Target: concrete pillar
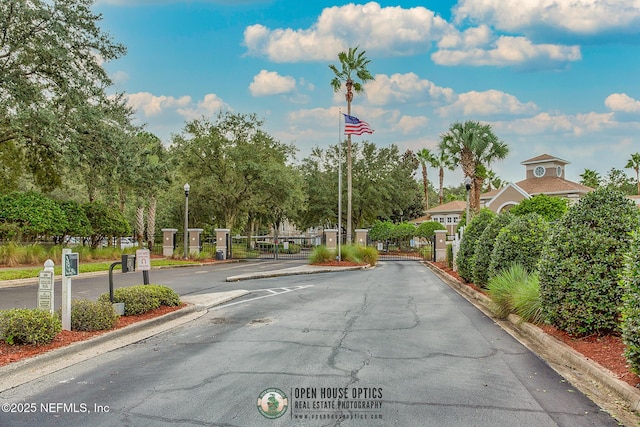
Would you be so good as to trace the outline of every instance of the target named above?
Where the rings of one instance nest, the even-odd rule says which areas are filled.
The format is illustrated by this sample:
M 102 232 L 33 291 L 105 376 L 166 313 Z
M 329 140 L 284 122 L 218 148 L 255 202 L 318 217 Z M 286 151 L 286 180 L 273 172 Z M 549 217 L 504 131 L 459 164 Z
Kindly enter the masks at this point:
M 367 244 L 368 229 L 357 229 L 355 230 L 356 234 L 356 239 L 355 241 L 356 245 L 361 246 L 366 246 Z
M 337 236 L 338 230 L 336 229 L 326 229 L 324 230 L 325 238 L 325 244 L 328 249 L 337 249 Z
M 192 228 L 188 228 L 189 242 L 189 253 L 197 255 L 200 253 L 200 236 L 204 229 L 198 228 L 199 229 Z
M 178 230 L 176 229 L 171 229 L 165 228 L 167 229 L 162 229 L 163 235 L 163 256 L 172 257 L 175 247 L 174 246 L 175 239 L 175 235 Z
M 435 262 L 446 262 L 447 242 L 447 230 L 435 230 Z
M 230 232 L 230 229 L 215 229 L 216 235 L 216 259 L 218 259 L 217 254 L 222 251 L 222 258 L 223 260 L 227 258 L 228 249 L 227 246 L 227 242 L 228 236 Z

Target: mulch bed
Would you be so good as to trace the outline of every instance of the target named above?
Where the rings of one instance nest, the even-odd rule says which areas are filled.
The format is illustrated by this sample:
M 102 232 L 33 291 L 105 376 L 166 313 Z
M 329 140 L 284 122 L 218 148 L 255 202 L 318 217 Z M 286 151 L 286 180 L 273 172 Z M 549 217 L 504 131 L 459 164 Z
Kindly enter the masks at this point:
M 66 346 L 75 342 L 87 340 L 91 338 L 109 332 L 107 331 L 96 331 L 92 332 L 78 331 L 61 331 L 54 339 L 51 343 L 43 345 L 10 345 L 0 340 L 0 366 L 1 366 L 53 350 L 54 349 Z M 171 307 L 163 306 L 140 315 L 119 317 L 115 329 L 120 329 L 135 323 L 160 316 L 180 309 L 187 304 L 182 304 L 181 306 Z

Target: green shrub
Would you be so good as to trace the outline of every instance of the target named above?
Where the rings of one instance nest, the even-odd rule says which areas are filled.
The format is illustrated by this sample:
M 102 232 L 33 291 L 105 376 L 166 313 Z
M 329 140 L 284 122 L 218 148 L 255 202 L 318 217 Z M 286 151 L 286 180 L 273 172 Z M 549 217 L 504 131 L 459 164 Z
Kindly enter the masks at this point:
M 435 230 L 446 230 L 445 226 L 439 222 L 435 221 L 427 221 L 420 224 L 415 232 L 415 236 L 426 238 L 432 238 L 435 234 Z
M 562 217 L 548 239 L 539 265 L 541 302 L 545 316 L 555 326 L 573 335 L 582 336 L 593 334 L 603 334 L 620 331 L 618 322 L 622 304 L 623 289 L 618 282 L 624 263 L 624 254 L 629 251 L 632 231 L 640 227 L 640 211 L 633 202 L 618 191 L 608 188 L 601 188 L 587 194 Z
M 522 200 L 519 204 L 513 207 L 510 211 L 513 215 L 519 216 L 526 215 L 530 213 L 536 213 L 542 216 L 548 221 L 557 221 L 565 214 L 568 209 L 568 199 L 555 196 L 550 196 L 543 194 L 538 194 L 529 199 Z
M 107 301 L 92 301 L 85 299 L 75 299 L 71 301 L 71 329 L 75 331 L 93 331 L 114 329 L 119 316 L 115 312 L 111 303 Z
M 159 299 L 161 306 L 166 306 L 170 307 L 175 306 L 179 306 L 181 303 L 179 295 L 175 291 L 169 287 L 162 285 L 142 285 L 146 292 L 150 293 L 155 297 Z
M 474 253 L 477 242 L 484 230 L 493 220 L 497 215 L 484 207 L 471 221 L 469 225 L 465 228 L 456 261 L 458 274 L 464 281 L 469 282 L 473 281 L 474 261 Z
M 493 251 L 491 255 L 488 273 L 488 277 L 495 276 L 502 269 L 506 268 L 513 263 L 519 263 L 529 272 L 537 271 L 537 267 L 549 230 L 549 224 L 543 217 L 535 213 L 531 213 L 523 216 L 515 217 L 507 226 L 503 227 L 496 237 Z
M 625 257 L 624 267 L 621 279 L 620 284 L 624 291 L 621 328 L 622 334 L 622 338 L 626 346 L 625 352 L 625 356 L 633 373 L 640 374 L 640 232 L 637 231 L 632 233 L 633 239 L 629 250 Z
M 62 329 L 61 321 L 56 315 L 44 310 L 34 309 L 11 309 L 9 310 L 0 311 L 0 338 L 11 345 L 16 344 L 31 344 L 40 345 L 50 343 Z
M 334 261 L 336 254 L 331 250 L 329 250 L 325 245 L 316 246 L 313 250 L 309 258 L 310 264 L 319 264 L 330 261 Z
M 513 217 L 508 211 L 497 216 L 484 230 L 479 238 L 474 251 L 473 276 L 473 283 L 481 287 L 486 287 L 489 277 L 489 269 L 496 238 L 501 229 L 510 223 Z
M 152 289 L 148 288 L 148 285 L 138 285 L 129 287 L 119 288 L 114 291 L 114 303 L 124 303 L 124 313 L 126 316 L 142 314 L 154 309 L 160 307 L 160 299 L 157 297 Z M 98 300 L 101 301 L 109 301 L 109 294 L 105 293 L 100 296 Z

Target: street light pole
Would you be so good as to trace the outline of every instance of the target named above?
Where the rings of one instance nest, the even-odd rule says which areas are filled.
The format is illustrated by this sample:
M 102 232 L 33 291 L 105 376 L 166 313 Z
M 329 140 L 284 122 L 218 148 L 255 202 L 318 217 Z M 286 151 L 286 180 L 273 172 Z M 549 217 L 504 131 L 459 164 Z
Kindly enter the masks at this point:
M 466 195 L 466 219 L 465 228 L 470 222 L 470 194 L 471 182 L 471 178 L 467 176 L 464 180 L 464 184 L 466 189 L 467 194 Z
M 190 186 L 187 182 L 183 187 L 185 195 L 185 211 L 184 234 L 184 259 L 188 259 L 188 199 L 190 188 Z

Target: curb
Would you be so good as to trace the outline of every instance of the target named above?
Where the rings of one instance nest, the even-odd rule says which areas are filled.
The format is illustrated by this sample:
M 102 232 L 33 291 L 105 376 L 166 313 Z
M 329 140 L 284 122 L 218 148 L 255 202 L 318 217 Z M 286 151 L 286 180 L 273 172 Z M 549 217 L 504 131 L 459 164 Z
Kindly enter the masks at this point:
M 245 295 L 249 291 L 237 290 L 228 292 L 186 296 L 181 299 L 189 305 L 178 310 L 160 316 L 135 323 L 119 329 L 109 331 L 87 340 L 81 341 L 26 359 L 0 367 L 0 392 L 10 389 L 38 378 L 119 348 L 132 344 L 187 323 L 205 315 L 209 309 Z
M 639 425 L 637 416 L 640 411 L 640 390 L 617 378 L 614 373 L 588 358 L 554 337 L 547 334 L 540 328 L 532 324 L 524 322 L 519 316 L 512 314 L 505 320 L 496 319 L 490 307 L 491 299 L 487 296 L 461 283 L 456 279 L 430 264 L 425 262 L 425 266 L 451 287 L 497 323 L 524 345 L 546 361 L 553 369 L 568 379 L 580 384 L 572 384 L 588 396 L 604 398 L 613 398 L 618 406 L 617 410 L 631 411 L 633 419 L 626 419 L 625 425 Z M 603 402 L 596 402 L 601 406 Z M 611 408 L 605 408 L 611 412 Z
M 289 269 L 278 270 L 256 273 L 250 273 L 227 277 L 226 282 L 235 282 L 245 280 L 268 278 L 297 275 L 311 274 L 347 271 L 362 270 L 372 268 L 369 264 L 363 266 L 343 267 L 313 267 L 307 266 L 297 267 L 293 267 Z
M 84 341 L 80 341 L 67 346 L 55 349 L 39 355 L 0 367 L 0 392 L 28 382 L 45 374 L 51 373 L 96 356 L 174 328 L 204 315 L 207 311 L 198 311 L 194 305 L 190 305 L 179 310 L 157 317 L 129 325 L 123 328 L 113 330 Z M 118 343 L 119 340 L 125 340 L 124 344 Z M 108 349 L 99 348 L 108 345 Z M 153 331 L 154 327 L 159 330 Z M 143 335 L 138 337 L 137 333 Z

